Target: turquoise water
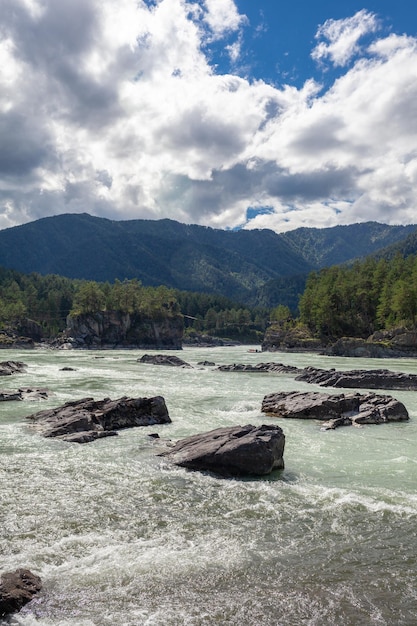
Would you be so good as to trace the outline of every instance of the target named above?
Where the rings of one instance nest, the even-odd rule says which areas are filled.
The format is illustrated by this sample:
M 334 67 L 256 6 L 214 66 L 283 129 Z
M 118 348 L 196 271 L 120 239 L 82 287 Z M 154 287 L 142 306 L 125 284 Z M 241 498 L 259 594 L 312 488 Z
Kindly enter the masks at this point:
M 218 364 L 275 361 L 294 365 L 344 369 L 381 367 L 417 373 L 417 361 L 330 358 L 311 354 L 248 353 L 246 347 L 205 349 L 191 348 L 175 353 L 196 367 L 192 371 L 137 363 L 144 351 L 3 351 L 2 360 L 21 360 L 28 364 L 27 373 L 1 379 L 2 389 L 45 385 L 53 394 L 47 401 L 9 402 L 0 405 L 0 488 L 1 572 L 25 566 L 41 576 L 45 587 L 37 599 L 6 623 L 24 626 L 97 626 L 228 625 L 238 626 L 360 625 L 415 625 L 417 621 L 417 392 L 392 392 L 408 407 L 411 422 L 322 432 L 317 422 L 276 420 L 260 413 L 263 395 L 280 390 L 314 390 L 319 388 L 284 375 L 219 372 L 209 367 L 197 367 L 197 361 L 210 360 Z M 286 433 L 285 470 L 262 480 L 224 480 L 174 467 L 156 455 L 161 444 L 147 437 L 153 431 L 171 440 L 224 425 L 278 423 Z M 81 445 L 43 439 L 30 431 L 24 417 L 33 412 L 81 397 L 159 396 L 164 395 L 173 424 L 122 431 L 119 436 Z M 60 371 L 67 365 L 76 371 Z

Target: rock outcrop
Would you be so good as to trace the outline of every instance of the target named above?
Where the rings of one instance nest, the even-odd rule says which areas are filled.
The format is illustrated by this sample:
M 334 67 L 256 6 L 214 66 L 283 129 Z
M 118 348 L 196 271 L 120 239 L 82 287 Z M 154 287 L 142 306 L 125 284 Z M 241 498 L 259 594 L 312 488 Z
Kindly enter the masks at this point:
M 325 387 L 375 389 L 400 390 L 417 390 L 417 375 L 383 369 L 369 370 L 350 370 L 344 371 L 332 369 L 327 370 L 310 366 L 302 369 L 295 366 L 285 365 L 281 363 L 269 362 L 256 364 L 235 364 L 218 366 L 218 371 L 232 372 L 267 373 L 286 374 L 294 376 L 296 380 L 310 383 Z
M 5 361 L 0 363 L 0 376 L 8 376 L 16 373 L 20 373 L 24 372 L 27 366 L 23 363 L 18 361 Z
M 405 421 L 409 419 L 408 411 L 402 403 L 390 396 L 378 395 L 373 393 L 363 394 L 345 394 L 333 395 L 316 392 L 300 392 L 295 391 L 268 394 L 262 401 L 262 412 L 282 418 L 303 419 L 313 419 L 322 421 L 322 429 L 333 429 L 339 426 L 346 425 L 377 424 L 389 422 Z
M 13 572 L 8 572 L 1 575 L 0 580 L 0 617 L 14 613 L 19 611 L 22 607 L 33 599 L 34 595 L 38 593 L 42 587 L 42 583 L 40 578 L 27 569 L 19 569 Z
M 67 329 L 61 343 L 68 348 L 68 344 L 75 348 L 130 348 L 153 349 L 182 349 L 183 319 L 181 315 L 173 315 L 158 319 L 150 319 L 138 314 L 123 313 L 115 311 L 108 311 L 92 314 L 86 314 L 75 316 L 69 316 L 67 320 Z
M 320 351 L 324 348 L 322 342 L 314 336 L 306 326 L 299 325 L 292 328 L 288 328 L 282 325 L 278 322 L 274 322 L 266 330 L 262 344 L 262 351 L 268 351 L 272 352 L 276 351 L 293 352 Z
M 167 423 L 171 422 L 164 399 L 160 396 L 148 398 L 133 398 L 123 397 L 117 400 L 105 399 L 96 401 L 92 398 L 86 398 L 70 402 L 54 409 L 49 409 L 27 416 L 35 430 L 45 437 L 54 437 L 68 442 L 87 443 L 99 438 L 116 435 L 118 430 L 135 427 Z
M 417 375 L 381 369 L 373 370 L 353 370 L 345 371 L 327 370 L 311 367 L 307 367 L 301 373 L 296 376 L 295 380 L 317 384 L 324 387 L 347 388 L 383 389 L 402 390 L 417 390 Z
M 171 448 L 160 455 L 168 458 L 176 465 L 190 469 L 211 472 L 223 476 L 260 476 L 267 475 L 275 469 L 283 469 L 284 465 L 283 456 L 285 441 L 285 437 L 281 428 L 273 425 L 265 425 L 257 426 L 248 425 L 221 428 L 189 437 L 179 441 Z
M 23 387 L 13 391 L 7 390 L 0 390 L 0 402 L 7 401 L 37 400 L 43 400 L 49 398 L 49 391 L 45 388 L 35 388 Z
M 158 354 L 152 355 L 146 354 L 139 358 L 137 362 L 158 365 L 162 365 L 178 367 L 187 368 L 192 368 L 192 366 L 183 360 L 178 357 L 174 355 L 170 355 Z

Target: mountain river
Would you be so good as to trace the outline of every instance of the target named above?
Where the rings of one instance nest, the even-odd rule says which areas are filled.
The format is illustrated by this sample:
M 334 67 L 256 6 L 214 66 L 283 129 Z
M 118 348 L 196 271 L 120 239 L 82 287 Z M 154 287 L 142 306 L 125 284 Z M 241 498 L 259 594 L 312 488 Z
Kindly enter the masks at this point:
M 189 348 L 173 353 L 195 366 L 192 370 L 137 363 L 144 351 L 3 351 L 1 360 L 20 360 L 28 365 L 26 372 L 2 379 L 3 390 L 27 386 L 47 387 L 53 393 L 47 401 L 3 402 L 0 415 L 1 488 L 0 493 L 0 572 L 26 566 L 43 579 L 43 590 L 24 610 L 0 623 L 23 626 L 256 626 L 417 625 L 417 392 L 390 392 L 406 404 L 411 419 L 408 423 L 347 427 L 325 432 L 317 422 L 278 419 L 264 416 L 260 411 L 263 395 L 280 390 L 323 390 L 285 375 L 218 372 L 215 368 L 196 365 L 206 359 L 221 364 L 274 361 L 294 365 L 341 369 L 380 368 L 417 373 L 417 359 L 379 360 L 333 358 L 311 354 L 253 353 L 243 346 L 230 348 Z M 173 440 L 223 425 L 278 423 L 286 433 L 285 470 L 262 479 L 225 479 L 177 468 L 156 455 L 162 443 L 147 436 L 152 432 Z M 82 445 L 42 438 L 30 431 L 24 417 L 36 411 L 88 396 L 113 397 L 164 395 L 173 424 L 125 430 L 117 436 Z

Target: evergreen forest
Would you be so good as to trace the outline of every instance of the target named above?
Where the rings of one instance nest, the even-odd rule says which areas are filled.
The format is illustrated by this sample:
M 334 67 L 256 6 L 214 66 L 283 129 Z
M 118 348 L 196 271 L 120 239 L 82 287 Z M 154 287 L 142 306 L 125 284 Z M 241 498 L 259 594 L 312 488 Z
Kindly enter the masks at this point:
M 308 326 L 314 335 L 330 338 L 337 338 L 345 336 L 366 338 L 376 331 L 403 326 L 410 329 L 416 327 L 417 317 L 417 255 L 411 255 L 405 258 L 399 254 L 388 260 L 369 257 L 362 261 L 357 261 L 351 266 L 334 266 L 309 275 L 304 292 L 299 303 L 300 321 Z
M 44 276 L 37 273 L 25 274 L 12 270 L 0 268 L 0 328 L 18 328 L 23 319 L 31 319 L 41 326 L 44 337 L 51 339 L 65 329 L 67 316 L 114 310 L 124 313 L 137 313 L 148 319 L 158 320 L 182 314 L 184 318 L 185 333 L 204 333 L 249 342 L 261 342 L 271 311 L 267 308 L 251 308 L 243 306 L 223 296 L 219 295 L 173 290 L 164 286 L 153 287 L 143 286 L 139 280 L 135 279 L 121 281 L 116 279 L 113 283 L 71 279 L 52 274 Z

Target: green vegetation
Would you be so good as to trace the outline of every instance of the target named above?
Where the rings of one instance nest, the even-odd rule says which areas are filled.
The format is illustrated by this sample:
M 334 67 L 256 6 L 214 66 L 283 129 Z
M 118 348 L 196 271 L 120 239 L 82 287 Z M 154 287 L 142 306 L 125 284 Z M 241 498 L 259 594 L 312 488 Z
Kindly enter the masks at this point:
M 186 332 L 195 332 L 227 337 L 246 342 L 260 342 L 269 317 L 269 309 L 253 309 L 242 306 L 227 298 L 208 294 L 178 291 L 163 286 L 149 287 L 143 286 L 138 279 L 120 281 L 116 279 L 115 283 L 75 280 L 53 275 L 42 276 L 35 273 L 27 275 L 10 270 L 0 268 L 0 328 L 18 328 L 21 323 L 28 318 L 40 324 L 44 337 L 52 338 L 65 329 L 67 316 L 110 311 L 141 315 L 145 318 L 157 321 L 184 314 Z
M 180 223 L 170 220 L 144 220 L 114 221 L 85 214 L 69 214 L 40 219 L 30 223 L 0 231 L 0 265 L 25 273 L 38 272 L 43 275 L 52 274 L 80 280 L 114 283 L 116 279 L 137 279 L 145 286 L 165 285 L 169 288 L 203 293 L 220 294 L 246 306 L 274 307 L 281 303 L 287 305 L 295 312 L 309 272 L 364 256 L 401 240 L 415 231 L 415 226 L 389 226 L 372 222 L 323 229 L 303 228 L 281 234 L 268 230 L 249 230 L 227 231 Z
M 308 326 L 313 333 L 323 337 L 337 338 L 345 336 L 366 338 L 376 331 L 402 326 L 415 329 L 417 320 L 417 256 L 413 255 L 405 258 L 398 254 L 392 260 L 369 258 L 350 267 L 337 266 L 322 270 L 309 276 L 304 293 L 300 300 L 300 320 Z

